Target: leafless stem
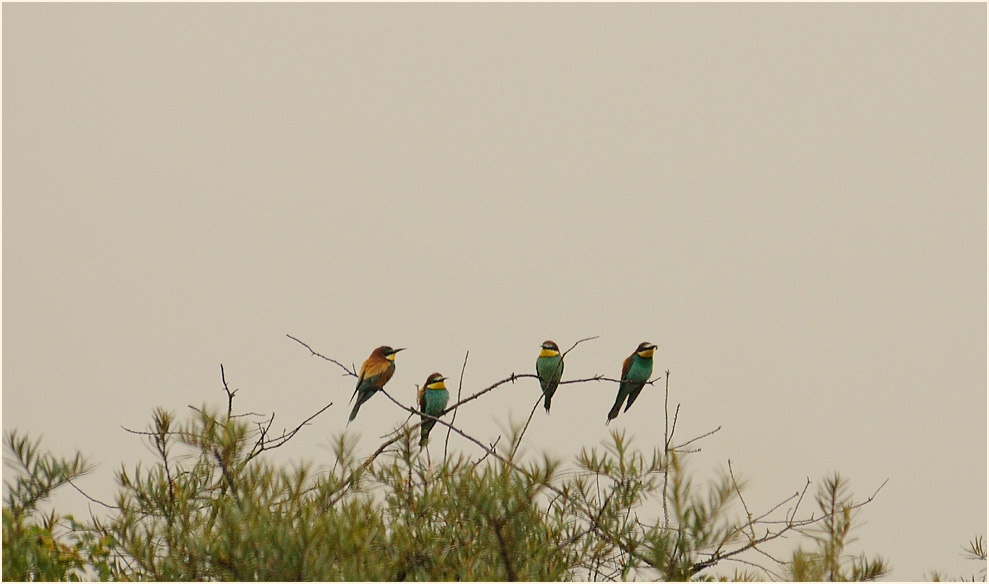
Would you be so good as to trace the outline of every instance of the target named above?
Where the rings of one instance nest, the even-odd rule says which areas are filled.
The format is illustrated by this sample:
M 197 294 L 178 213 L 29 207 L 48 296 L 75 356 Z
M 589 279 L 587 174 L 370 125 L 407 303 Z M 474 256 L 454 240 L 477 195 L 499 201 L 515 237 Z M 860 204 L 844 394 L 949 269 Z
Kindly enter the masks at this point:
M 788 513 L 788 524 L 795 517 L 801 502 L 811 483 L 810 479 L 811 478 L 807 477 L 805 485 L 802 491 L 800 492 L 799 497 L 792 511 L 792 513 Z
M 490 445 L 490 447 L 484 455 L 472 464 L 476 467 L 482 463 L 495 449 L 502 436 L 498 436 L 495 441 L 495 442 Z
M 422 412 L 418 412 L 422 419 L 411 426 L 410 429 L 414 429 L 422 425 L 425 419 L 433 419 L 438 423 L 446 426 L 456 433 L 480 446 L 482 449 L 498 458 L 504 462 L 509 462 L 491 449 L 483 445 L 480 441 L 464 432 L 437 416 L 433 416 Z M 404 409 L 411 412 L 416 413 L 414 409 L 402 404 L 386 391 L 382 389 L 379 391 L 395 404 Z M 450 410 L 448 409 L 438 415 L 441 416 Z M 396 436 L 392 441 L 398 440 Z M 513 465 L 514 468 L 519 469 Z
M 223 388 L 227 396 L 228 405 L 227 416 L 228 420 L 231 416 L 232 412 L 232 406 L 234 397 L 238 389 L 230 390 L 227 383 L 225 379 L 225 375 L 224 370 L 222 362 L 220 365 L 221 373 L 221 379 L 223 384 Z
M 719 431 L 723 427 L 719 426 L 717 428 L 699 436 L 698 436 L 679 445 L 672 447 L 671 450 L 679 450 L 688 445 L 701 439 L 711 435 Z
M 344 375 L 350 375 L 348 376 L 358 377 L 355 366 L 352 365 L 349 369 L 339 361 L 325 356 L 315 351 L 306 343 L 290 335 L 286 334 L 287 337 L 302 345 L 310 351 L 312 356 L 318 357 L 335 364 L 345 371 Z
M 666 380 L 664 398 L 664 415 L 665 419 L 664 440 L 664 458 L 665 460 L 669 452 L 669 445 L 672 437 L 669 431 L 668 400 L 669 396 L 669 381 L 670 371 L 666 370 Z M 664 472 L 662 501 L 664 521 L 664 528 L 668 528 L 669 524 L 668 507 L 668 470 Z M 668 464 L 668 461 L 664 460 Z
M 753 518 L 751 513 L 741 493 L 740 488 L 733 472 L 731 460 L 729 458 L 728 463 L 729 473 L 734 489 L 740 500 L 745 511 L 747 519 L 746 525 L 749 527 L 751 534 L 751 539 L 755 539 L 757 537 L 754 529 Z
M 107 504 L 103 502 L 96 499 L 89 495 L 79 487 L 69 478 L 66 482 L 87 499 L 92 502 L 96 503 L 106 508 L 113 509 L 120 509 L 120 507 L 113 505 Z
M 672 425 L 666 446 L 666 449 L 669 449 L 669 441 L 672 441 L 672 439 L 675 434 L 676 425 L 678 420 L 678 416 L 680 407 L 680 404 L 677 404 L 675 411 Z
M 458 402 L 461 400 L 463 382 L 465 370 L 469 355 L 469 349 L 465 354 L 465 358 L 463 363 L 458 386 L 457 398 Z M 447 457 L 449 441 L 451 431 L 448 427 L 444 443 L 444 453 L 443 460 L 446 461 Z M 455 422 L 457 411 L 455 409 L 451 421 L 451 423 Z
M 521 445 L 522 439 L 532 420 L 534 413 L 542 401 L 544 396 L 541 393 L 531 410 L 526 423 L 517 437 L 508 458 L 513 459 L 518 450 Z
M 263 452 L 277 448 L 283 445 L 292 438 L 305 426 L 315 418 L 332 406 L 334 402 L 330 402 L 319 410 L 301 422 L 300 424 L 290 431 L 283 431 L 281 435 L 266 441 L 267 431 L 267 427 L 262 433 L 260 438 L 252 451 L 245 460 L 245 462 L 249 461 Z M 269 429 L 274 418 L 273 414 L 268 424 Z
M 583 338 L 577 341 L 568 349 L 563 353 L 562 357 L 564 357 L 581 343 L 587 341 L 593 340 L 599 338 L 599 334 L 591 337 Z

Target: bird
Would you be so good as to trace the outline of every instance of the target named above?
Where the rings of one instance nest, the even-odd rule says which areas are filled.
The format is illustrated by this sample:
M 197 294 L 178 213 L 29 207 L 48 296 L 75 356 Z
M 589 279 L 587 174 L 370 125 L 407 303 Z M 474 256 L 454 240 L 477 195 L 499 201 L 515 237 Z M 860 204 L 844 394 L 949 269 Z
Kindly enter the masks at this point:
M 536 361 L 536 371 L 544 397 L 544 407 L 548 414 L 551 406 L 551 400 L 557 389 L 564 369 L 564 362 L 558 346 L 555 342 L 548 340 L 541 345 L 541 350 Z
M 351 400 L 356 396 L 357 400 L 349 417 L 348 424 L 356 418 L 359 408 L 389 381 L 395 370 L 394 358 L 396 353 L 405 349 L 403 348 L 394 349 L 389 346 L 380 346 L 374 350 L 361 367 L 356 388 Z
M 623 361 L 619 391 L 614 405 L 608 414 L 607 424 L 617 417 L 624 401 L 628 399 L 625 409 L 626 413 L 651 376 L 653 367 L 653 356 L 657 346 L 648 342 L 642 342 L 632 354 Z
M 438 417 L 445 409 L 449 400 L 449 393 L 444 382 L 447 378 L 438 373 L 432 373 L 418 391 L 418 402 L 420 409 L 422 422 L 420 430 L 420 446 L 425 446 L 428 441 L 429 433 L 437 421 L 426 416 Z

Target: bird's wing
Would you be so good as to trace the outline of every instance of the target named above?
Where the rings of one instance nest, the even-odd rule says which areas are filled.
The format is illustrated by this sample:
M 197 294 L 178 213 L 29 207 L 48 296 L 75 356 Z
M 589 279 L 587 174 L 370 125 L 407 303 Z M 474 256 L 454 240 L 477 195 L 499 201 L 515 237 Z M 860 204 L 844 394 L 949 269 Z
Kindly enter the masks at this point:
M 372 385 L 377 388 L 381 388 L 392 376 L 395 368 L 394 364 L 386 359 L 379 360 L 368 360 L 362 368 L 362 378 L 366 380 Z
M 628 357 L 624 360 L 620 380 L 624 381 L 628 372 L 630 368 L 635 355 L 635 352 Z
M 353 401 L 354 397 L 357 395 L 364 380 L 367 367 L 367 362 L 365 362 L 361 369 L 355 389 L 350 401 Z
M 418 403 L 420 408 L 420 412 L 424 412 L 426 408 L 425 394 L 426 390 L 426 386 L 424 385 L 418 389 L 417 398 Z

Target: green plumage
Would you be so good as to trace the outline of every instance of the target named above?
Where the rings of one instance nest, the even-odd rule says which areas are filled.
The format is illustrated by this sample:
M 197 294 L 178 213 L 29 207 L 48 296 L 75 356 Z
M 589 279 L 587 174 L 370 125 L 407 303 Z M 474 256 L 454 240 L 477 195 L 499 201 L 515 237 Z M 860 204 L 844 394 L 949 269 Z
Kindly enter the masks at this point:
M 439 416 L 445 409 L 449 400 L 449 393 L 447 389 L 430 389 L 426 388 L 421 401 L 421 411 L 431 416 Z M 436 420 L 420 416 L 423 421 L 420 431 L 420 445 L 425 445 L 428 441 L 429 433 L 436 423 Z
M 551 405 L 551 400 L 557 389 L 562 376 L 564 366 L 561 353 L 555 356 L 549 357 L 538 357 L 536 363 L 536 369 L 542 391 L 544 395 L 544 406 L 546 411 L 549 412 Z
M 619 391 L 614 405 L 608 415 L 607 423 L 617 417 L 627 397 L 628 401 L 625 407 L 625 412 L 629 409 L 640 393 L 652 374 L 653 366 L 653 360 L 651 356 L 646 359 L 637 353 L 644 348 L 640 344 L 640 349 L 628 357 L 623 364 L 623 371 Z
M 361 406 L 377 392 L 381 389 L 384 383 L 379 383 L 382 376 L 378 375 L 370 378 L 360 380 L 355 390 L 356 402 L 349 417 L 348 423 L 355 419 Z

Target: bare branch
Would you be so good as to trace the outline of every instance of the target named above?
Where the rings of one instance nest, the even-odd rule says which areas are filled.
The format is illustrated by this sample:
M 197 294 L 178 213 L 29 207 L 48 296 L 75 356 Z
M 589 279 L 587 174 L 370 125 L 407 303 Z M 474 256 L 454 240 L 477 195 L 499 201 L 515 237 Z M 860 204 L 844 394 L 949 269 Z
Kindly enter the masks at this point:
M 674 415 L 674 418 L 666 444 L 666 449 L 669 450 L 669 444 L 672 440 L 672 439 L 675 434 L 676 425 L 678 420 L 678 416 L 680 407 L 680 404 L 677 404 Z
M 227 396 L 228 400 L 228 404 L 227 417 L 230 418 L 232 411 L 232 405 L 234 397 L 238 389 L 230 390 L 227 383 L 225 379 L 225 375 L 224 370 L 222 362 L 220 365 L 221 373 L 221 379 L 223 384 L 223 388 Z
M 332 406 L 334 402 L 330 402 L 319 410 L 301 422 L 300 424 L 290 431 L 283 431 L 282 435 L 265 442 L 258 442 L 259 447 L 245 458 L 245 462 L 249 461 L 263 452 L 267 450 L 271 450 L 280 447 L 293 437 L 305 426 L 315 418 Z M 275 415 L 269 420 L 268 427 L 269 429 Z M 266 429 L 261 438 L 267 433 Z
M 599 338 L 599 334 L 591 337 L 583 338 L 577 341 L 568 349 L 561 356 L 564 357 L 581 343 L 587 341 L 593 340 Z
M 458 401 L 461 400 L 464 374 L 469 354 L 469 349 L 465 354 L 465 356 L 459 380 L 457 397 Z M 447 456 L 449 441 L 451 431 L 448 427 L 444 445 L 444 453 L 443 458 L 445 462 Z M 457 411 L 455 409 L 451 422 L 451 423 L 455 422 Z
M 751 513 L 741 493 L 740 488 L 733 472 L 732 464 L 730 459 L 728 459 L 729 474 L 735 491 L 739 498 L 745 511 L 747 519 L 746 525 L 749 527 L 751 534 L 751 539 L 755 539 L 757 537 L 754 529 L 753 518 Z
M 717 428 L 699 436 L 698 436 L 679 445 L 672 447 L 671 450 L 677 450 L 681 449 L 686 446 L 701 439 L 711 435 L 719 431 L 723 427 L 719 426 Z
M 72 479 L 68 479 L 66 482 L 87 499 L 92 502 L 96 503 L 106 508 L 113 509 L 120 509 L 120 507 L 113 505 L 107 504 L 103 502 L 96 499 L 89 495 L 74 483 Z
M 500 440 L 502 436 L 498 436 L 495 441 L 495 442 L 490 445 L 490 448 L 483 456 L 473 463 L 475 467 L 485 460 L 494 450 Z
M 796 515 L 798 509 L 811 483 L 810 479 L 811 478 L 807 477 L 805 485 L 799 496 L 799 498 L 791 513 L 789 515 L 788 522 L 792 520 Z
M 325 356 L 315 351 L 306 343 L 290 335 L 286 334 L 287 337 L 302 345 L 310 351 L 312 356 L 318 357 L 335 364 L 345 371 L 345 375 L 359 377 L 353 364 L 349 369 L 339 361 Z
M 510 453 L 510 459 L 513 459 L 518 450 L 521 445 L 522 439 L 532 420 L 535 411 L 543 400 L 543 394 L 540 394 L 531 410 L 526 423 L 520 432 Z

